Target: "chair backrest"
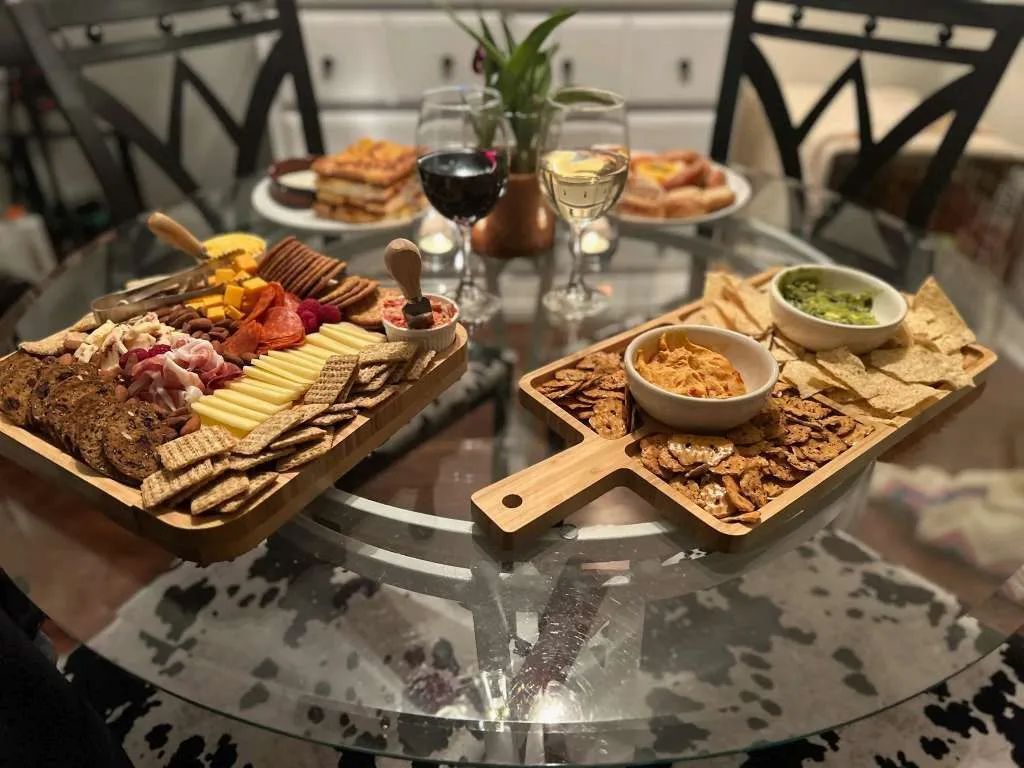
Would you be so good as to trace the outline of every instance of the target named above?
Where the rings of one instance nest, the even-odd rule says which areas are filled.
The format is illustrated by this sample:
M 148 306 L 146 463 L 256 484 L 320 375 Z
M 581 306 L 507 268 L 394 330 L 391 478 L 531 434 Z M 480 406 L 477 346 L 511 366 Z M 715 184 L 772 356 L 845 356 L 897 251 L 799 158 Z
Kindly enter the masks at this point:
M 122 145 L 130 144 L 147 155 L 186 197 L 198 190 L 198 184 L 184 166 L 182 150 L 183 98 L 187 84 L 205 104 L 236 148 L 235 177 L 255 172 L 272 102 L 285 77 L 290 74 L 309 153 L 323 153 L 322 135 L 294 0 L 274 0 L 266 10 L 248 19 L 240 5 L 219 0 L 124 0 L 120 2 L 90 3 L 77 0 L 21 0 L 8 6 L 16 28 L 41 70 L 100 184 L 115 223 L 136 216 L 143 208 L 127 150 L 119 163 L 104 137 L 112 130 Z M 84 74 L 87 66 L 170 54 L 174 60 L 167 136 L 160 138 L 130 108 Z M 181 55 L 183 51 L 274 33 L 278 34 L 256 73 L 242 120 L 236 120 L 202 77 Z M 153 19 L 152 34 L 104 42 L 104 26 L 141 19 Z M 177 33 L 174 14 L 211 10 L 223 10 L 223 22 Z M 61 31 L 85 28 L 86 43 L 76 46 L 71 43 L 57 44 Z M 216 215 L 199 204 L 200 211 L 209 219 Z
M 859 152 L 853 167 L 841 182 L 839 192 L 854 199 L 863 194 L 877 172 L 917 135 L 943 115 L 951 115 L 943 140 L 928 164 L 923 179 L 910 198 L 904 218 L 913 225 L 924 229 L 954 168 L 1017 47 L 1024 30 L 1024 7 L 948 0 L 814 0 L 783 4 L 790 7 L 790 25 L 762 21 L 755 16 L 758 6 L 768 5 L 764 0 L 737 0 L 722 82 L 712 146 L 712 157 L 721 163 L 727 159 L 742 77 L 747 77 L 763 107 L 786 175 L 802 180 L 799 148 L 815 124 L 847 83 L 855 90 Z M 874 52 L 923 61 L 965 65 L 967 70 L 927 97 L 879 139 L 873 139 L 871 113 L 861 52 Z M 797 125 L 791 117 L 778 79 L 755 37 L 776 38 L 854 51 L 853 60 L 829 86 Z M 810 27 L 804 19 L 807 8 L 843 13 L 863 21 L 861 35 Z M 934 27 L 934 43 L 915 42 L 885 36 L 885 19 L 915 22 Z M 956 27 L 986 30 L 992 34 L 987 47 L 973 48 L 957 44 Z

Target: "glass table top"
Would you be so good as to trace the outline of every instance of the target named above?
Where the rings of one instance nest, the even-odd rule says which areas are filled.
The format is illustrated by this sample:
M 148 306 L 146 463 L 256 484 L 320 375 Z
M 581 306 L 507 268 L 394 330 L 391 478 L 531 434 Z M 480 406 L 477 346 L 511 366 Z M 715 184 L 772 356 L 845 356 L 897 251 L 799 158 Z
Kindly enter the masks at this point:
M 472 330 L 469 370 L 458 383 L 261 546 L 234 561 L 203 566 L 181 562 L 117 527 L 83 500 L 0 461 L 0 564 L 64 630 L 119 666 L 178 696 L 264 728 L 332 745 L 409 758 L 493 764 L 614 764 L 695 758 L 793 739 L 870 715 L 942 681 L 992 650 L 1021 625 L 1024 508 L 1021 316 L 999 286 L 946 241 L 909 232 L 897 221 L 792 182 L 751 174 L 754 196 L 743 213 L 710 225 L 666 230 L 621 224 L 615 252 L 589 262 L 589 281 L 609 293 L 610 311 L 580 325 L 557 324 L 542 311 L 540 296 L 569 270 L 564 233 L 553 251 L 530 259 L 480 262 L 504 306 L 493 322 Z M 625 488 L 610 492 L 551 529 L 531 548 L 513 555 L 497 551 L 470 513 L 471 493 L 558 450 L 563 444 L 517 403 L 517 380 L 527 371 L 701 296 L 704 271 L 716 265 L 743 274 L 806 261 L 836 261 L 875 273 L 911 291 L 934 272 L 984 343 L 1001 355 L 984 385 L 827 497 L 737 552 L 713 551 Z M 77 319 L 93 298 L 138 277 L 186 265 L 134 222 L 71 257 L 58 272 L 0 319 L 0 339 L 38 338 Z M 249 210 L 251 182 L 203 194 L 226 230 L 247 229 L 272 239 L 289 234 Z M 349 272 L 382 277 L 382 246 L 401 232 L 304 240 L 349 262 Z M 211 230 L 185 205 L 169 211 L 204 234 Z

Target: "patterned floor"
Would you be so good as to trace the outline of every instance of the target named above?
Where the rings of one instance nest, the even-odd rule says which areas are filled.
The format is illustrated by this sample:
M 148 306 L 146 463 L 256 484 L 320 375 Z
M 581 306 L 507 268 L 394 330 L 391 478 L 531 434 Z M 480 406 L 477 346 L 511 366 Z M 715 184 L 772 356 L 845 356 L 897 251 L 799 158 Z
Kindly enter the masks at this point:
M 867 720 L 781 746 L 744 754 L 685 762 L 686 768 L 781 768 L 873 766 L 880 768 L 924 768 L 928 767 L 997 768 L 1024 764 L 1024 640 L 1017 636 L 1000 649 L 952 679 L 907 702 Z M 73 652 L 63 665 L 67 677 L 101 712 L 137 768 L 326 768 L 376 765 L 380 768 L 407 768 L 411 763 L 318 746 L 257 729 L 171 697 L 124 673 L 86 649 Z

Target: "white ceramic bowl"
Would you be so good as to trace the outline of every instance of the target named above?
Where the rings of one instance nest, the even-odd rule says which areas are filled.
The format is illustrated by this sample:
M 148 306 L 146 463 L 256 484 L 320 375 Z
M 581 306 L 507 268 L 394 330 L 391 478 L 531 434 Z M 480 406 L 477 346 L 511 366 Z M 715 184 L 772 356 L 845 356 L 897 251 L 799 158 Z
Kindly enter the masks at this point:
M 752 339 L 736 332 L 710 326 L 690 325 L 671 325 L 651 329 L 635 337 L 626 349 L 624 362 L 628 385 L 634 398 L 641 408 L 654 419 L 677 429 L 701 432 L 718 432 L 728 430 L 749 420 L 761 410 L 770 395 L 779 375 L 778 364 L 768 350 Z M 634 362 L 639 351 L 649 354 L 655 350 L 662 334 L 684 332 L 693 343 L 709 348 L 724 355 L 739 372 L 747 390 L 746 394 L 728 398 L 696 398 L 673 393 L 649 382 L 637 373 Z
M 809 350 L 820 351 L 845 346 L 857 355 L 878 348 L 895 333 L 907 312 L 907 302 L 900 292 L 882 280 L 862 271 L 834 265 L 802 265 L 781 270 L 771 282 L 769 293 L 770 310 L 776 327 L 786 336 Z M 824 288 L 858 292 L 867 291 L 873 294 L 872 311 L 879 322 L 875 325 L 867 326 L 850 325 L 821 319 L 799 309 L 785 300 L 779 287 L 796 272 L 805 270 L 815 274 Z
M 433 294 L 423 294 L 427 299 L 435 298 L 448 303 L 455 307 L 455 314 L 451 321 L 442 326 L 423 329 L 404 328 L 394 325 L 382 317 L 386 338 L 390 341 L 411 341 L 420 344 L 429 350 L 441 351 L 448 348 L 455 341 L 456 325 L 460 316 L 459 306 L 449 298 Z

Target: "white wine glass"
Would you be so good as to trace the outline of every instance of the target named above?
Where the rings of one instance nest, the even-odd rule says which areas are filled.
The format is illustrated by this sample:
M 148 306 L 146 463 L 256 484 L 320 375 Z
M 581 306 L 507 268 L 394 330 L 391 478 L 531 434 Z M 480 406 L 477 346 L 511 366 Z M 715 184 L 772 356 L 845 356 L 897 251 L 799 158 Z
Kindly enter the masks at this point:
M 607 307 L 608 299 L 604 294 L 589 287 L 584 280 L 581 241 L 584 229 L 614 206 L 625 187 L 629 164 L 629 146 L 625 102 L 621 96 L 606 90 L 582 87 L 566 87 L 555 92 L 546 102 L 542 121 L 538 155 L 538 180 L 548 202 L 569 225 L 572 266 L 567 285 L 544 294 L 543 302 L 549 311 L 568 320 L 579 320 L 599 313 Z
M 473 225 L 490 212 L 506 189 L 511 135 L 500 94 L 492 88 L 469 86 L 453 86 L 429 90 L 423 94 L 416 133 L 418 152 L 418 169 L 424 193 L 431 205 L 443 216 L 456 224 L 461 234 L 462 268 L 456 289 L 448 294 L 459 306 L 461 319 L 470 324 L 486 322 L 501 306 L 500 299 L 477 282 L 473 274 L 470 231 Z

